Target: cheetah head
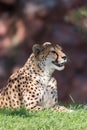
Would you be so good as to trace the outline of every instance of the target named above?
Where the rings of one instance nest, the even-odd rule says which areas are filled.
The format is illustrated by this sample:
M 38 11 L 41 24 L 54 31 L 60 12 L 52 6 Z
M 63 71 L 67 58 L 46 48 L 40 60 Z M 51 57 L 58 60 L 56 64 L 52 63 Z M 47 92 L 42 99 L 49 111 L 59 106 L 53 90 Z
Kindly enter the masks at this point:
M 65 63 L 67 62 L 67 58 L 66 54 L 62 51 L 62 49 L 58 44 L 54 45 L 53 43 L 53 45 L 49 42 L 44 43 L 43 45 L 35 44 L 33 47 L 33 52 L 37 61 L 38 61 L 39 64 L 40 62 L 40 66 L 44 68 L 45 67 L 49 69 L 54 69 L 55 71 L 55 69 L 60 71 L 64 69 L 65 67 Z

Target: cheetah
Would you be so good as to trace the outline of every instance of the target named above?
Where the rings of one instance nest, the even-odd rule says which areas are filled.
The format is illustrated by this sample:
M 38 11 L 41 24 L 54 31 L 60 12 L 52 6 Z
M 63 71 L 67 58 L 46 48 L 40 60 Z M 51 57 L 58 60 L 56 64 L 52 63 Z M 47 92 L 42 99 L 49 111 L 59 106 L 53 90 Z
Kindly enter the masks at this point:
M 53 72 L 56 70 L 60 71 L 63 70 L 67 61 L 67 57 L 65 53 L 62 50 L 61 46 L 60 46 L 57 44 L 55 45 L 49 42 L 45 42 L 45 43 L 41 45 L 37 44 L 33 45 L 32 50 L 33 51 L 29 58 L 23 67 L 19 69 L 16 73 L 12 74 L 9 79 L 6 87 L 2 88 L 2 89 L 0 92 L 0 108 L 5 108 L 3 107 L 10 108 L 19 108 L 23 105 L 28 110 L 40 110 L 52 108 L 58 108 L 58 102 L 57 87 L 57 83 L 56 79 L 52 76 Z M 62 109 L 66 111 L 66 108 L 65 107 Z M 61 111 L 61 108 L 60 109 Z

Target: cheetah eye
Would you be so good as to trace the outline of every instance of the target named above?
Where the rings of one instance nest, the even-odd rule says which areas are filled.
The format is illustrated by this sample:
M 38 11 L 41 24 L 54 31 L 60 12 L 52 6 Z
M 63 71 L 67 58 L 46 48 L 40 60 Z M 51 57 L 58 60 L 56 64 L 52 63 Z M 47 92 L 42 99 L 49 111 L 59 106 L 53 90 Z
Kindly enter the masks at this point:
M 51 53 L 55 54 L 57 53 L 53 50 L 49 52 L 51 52 Z

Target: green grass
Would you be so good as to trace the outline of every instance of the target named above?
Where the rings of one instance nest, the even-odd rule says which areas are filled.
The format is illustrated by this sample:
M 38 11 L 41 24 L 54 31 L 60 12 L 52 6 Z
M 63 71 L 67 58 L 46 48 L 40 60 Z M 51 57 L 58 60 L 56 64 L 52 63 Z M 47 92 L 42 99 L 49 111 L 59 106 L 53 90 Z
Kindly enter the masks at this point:
M 0 130 L 87 130 L 87 106 L 83 105 L 76 105 L 74 106 L 70 106 L 73 110 L 74 108 L 74 112 L 70 113 L 61 113 L 55 112 L 51 110 L 46 110 L 38 112 L 29 112 L 24 109 L 24 108 L 12 110 L 13 109 L 0 109 Z

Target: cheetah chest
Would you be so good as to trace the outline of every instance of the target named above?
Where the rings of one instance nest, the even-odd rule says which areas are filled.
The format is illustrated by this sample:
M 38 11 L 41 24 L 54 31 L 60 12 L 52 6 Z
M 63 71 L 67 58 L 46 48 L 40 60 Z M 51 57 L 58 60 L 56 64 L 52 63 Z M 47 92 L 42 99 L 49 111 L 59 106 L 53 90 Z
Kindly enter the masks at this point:
M 38 104 L 44 107 L 45 108 L 49 108 L 53 106 L 57 103 L 57 92 L 56 88 L 54 84 L 49 84 L 49 80 L 47 80 L 47 77 L 43 77 L 45 78 L 40 78 L 40 81 L 39 81 L 41 85 L 40 93 L 39 97 L 41 100 L 42 101 Z M 38 78 L 38 77 L 37 76 L 37 78 Z
M 55 102 L 57 98 L 55 95 L 56 94 L 52 94 L 52 90 L 50 89 L 51 90 L 46 89 L 45 88 L 44 93 L 42 97 L 41 107 L 42 106 L 45 108 L 49 108 L 55 105 L 57 103 Z

